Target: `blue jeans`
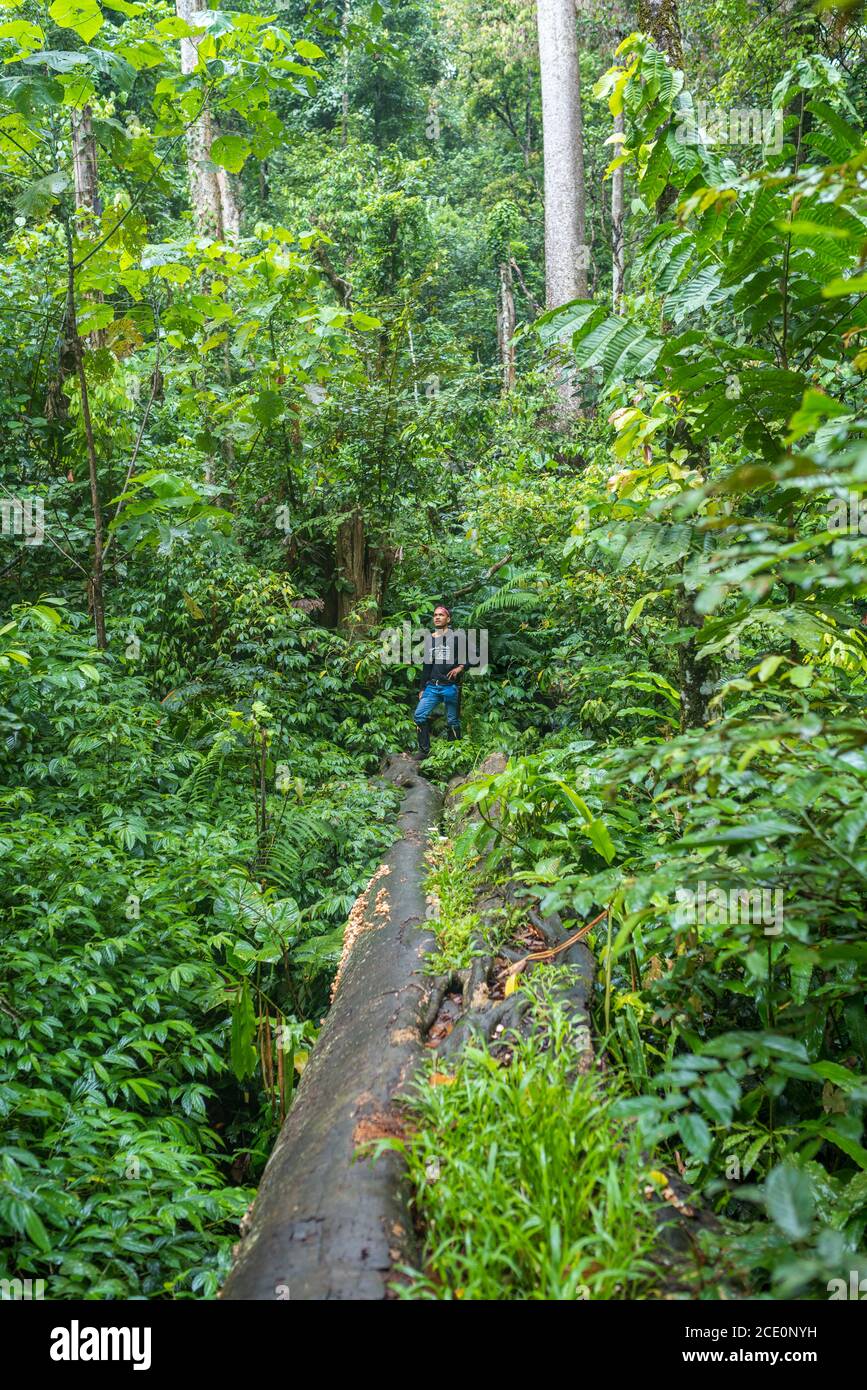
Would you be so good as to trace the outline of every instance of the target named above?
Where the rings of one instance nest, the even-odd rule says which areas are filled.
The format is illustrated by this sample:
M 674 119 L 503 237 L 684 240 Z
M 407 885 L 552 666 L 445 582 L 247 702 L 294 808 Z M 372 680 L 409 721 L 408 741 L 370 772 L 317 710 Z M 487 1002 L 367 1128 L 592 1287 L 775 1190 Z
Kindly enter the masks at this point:
M 422 692 L 413 716 L 419 735 L 420 750 L 426 754 L 429 749 L 430 732 L 429 727 L 430 718 L 440 701 L 444 702 L 448 728 L 452 737 L 460 737 L 459 700 L 459 686 L 454 683 L 437 686 L 429 682 Z

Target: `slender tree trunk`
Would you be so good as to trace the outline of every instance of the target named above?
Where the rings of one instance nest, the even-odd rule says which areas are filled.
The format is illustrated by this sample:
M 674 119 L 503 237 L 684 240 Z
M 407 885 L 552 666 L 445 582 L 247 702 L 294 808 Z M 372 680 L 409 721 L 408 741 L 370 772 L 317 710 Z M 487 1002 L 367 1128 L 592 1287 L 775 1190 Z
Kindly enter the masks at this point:
M 700 656 L 698 638 L 692 638 L 678 646 L 681 730 L 705 725 L 708 717 L 708 703 L 714 674 L 713 661 L 709 658 Z M 650 37 L 655 47 L 666 55 L 672 67 L 683 68 L 683 48 L 677 0 L 639 0 L 638 13 L 639 28 Z M 678 605 L 678 622 L 680 627 L 696 629 L 700 633 L 705 618 L 695 609 L 695 594 L 685 588 L 681 579 L 681 593 Z M 676 201 L 676 190 L 668 183 L 657 200 L 656 213 L 658 221 L 664 221 Z M 696 454 L 696 446 L 682 421 L 676 432 L 676 441 Z M 691 459 L 693 466 L 700 468 L 703 460 Z
M 502 389 L 504 394 L 508 394 L 515 386 L 515 349 L 513 340 L 516 324 L 512 267 L 508 261 L 502 261 L 499 268 L 498 327 L 498 337 L 502 370 Z
M 638 11 L 639 29 L 649 36 L 655 47 L 667 56 L 672 68 L 684 69 L 683 47 L 677 0 L 639 0 Z M 676 201 L 676 191 L 671 184 L 667 183 L 657 199 L 656 208 L 657 220 L 662 221 L 667 218 Z
M 587 250 L 585 242 L 585 201 L 579 68 L 574 0 L 537 0 L 537 19 L 541 80 L 544 168 L 546 307 L 554 308 L 587 294 Z M 575 372 L 564 367 L 558 377 L 560 425 L 566 425 L 576 410 Z
M 76 210 L 91 215 L 88 221 L 88 231 L 91 235 L 91 225 L 102 215 L 103 207 L 99 192 L 97 149 L 92 122 L 92 109 L 88 104 L 80 109 L 73 108 L 71 115 L 71 137 L 75 204 Z M 105 330 L 95 330 L 87 336 L 90 348 L 97 349 L 105 346 L 106 339 Z M 86 296 L 92 303 L 103 302 L 104 298 L 102 292 L 94 290 Z
M 99 216 L 103 212 L 98 186 L 97 152 L 92 123 L 92 109 L 88 104 L 78 110 L 73 108 L 71 116 L 74 186 L 76 207 L 85 209 Z
M 240 229 L 240 211 L 233 183 L 227 172 L 213 165 L 210 153 L 216 130 L 211 111 L 206 107 L 187 130 L 186 138 L 188 173 L 192 206 L 198 233 L 223 240 L 238 241 Z M 199 37 L 185 37 L 180 40 L 181 68 L 185 74 L 193 72 L 198 64 Z M 176 0 L 177 16 L 194 26 L 196 15 L 209 8 L 204 0 Z
M 624 204 L 624 168 L 621 164 L 612 175 L 611 210 L 612 226 L 612 295 L 613 310 L 616 315 L 621 312 L 625 285 L 625 227 Z M 624 133 L 624 120 L 622 112 L 614 117 L 614 133 Z M 618 143 L 614 148 L 618 155 L 621 151 L 621 147 Z
M 87 454 L 94 530 L 92 559 L 89 586 L 97 644 L 102 651 L 107 648 L 103 586 L 104 527 L 101 506 L 94 435 L 84 361 L 82 340 L 78 333 L 76 309 L 72 229 L 68 215 L 65 220 L 67 251 L 67 284 L 66 329 L 75 360 L 76 373 L 80 391 L 81 407 Z
M 693 638 L 681 644 L 678 649 L 680 696 L 680 725 L 683 732 L 690 728 L 704 726 L 708 720 L 708 708 L 715 672 L 712 658 L 699 656 L 697 640 Z M 695 608 L 695 593 L 683 587 L 678 607 L 678 622 L 681 627 L 693 628 L 700 632 L 705 618 Z
M 651 38 L 655 47 L 665 53 L 673 67 L 683 69 L 683 47 L 677 0 L 638 0 L 638 28 Z
M 341 146 L 346 147 L 348 139 L 349 97 L 349 50 L 345 48 L 343 59 L 341 103 Z M 341 35 L 345 45 L 351 9 L 351 0 L 345 0 L 341 24 Z

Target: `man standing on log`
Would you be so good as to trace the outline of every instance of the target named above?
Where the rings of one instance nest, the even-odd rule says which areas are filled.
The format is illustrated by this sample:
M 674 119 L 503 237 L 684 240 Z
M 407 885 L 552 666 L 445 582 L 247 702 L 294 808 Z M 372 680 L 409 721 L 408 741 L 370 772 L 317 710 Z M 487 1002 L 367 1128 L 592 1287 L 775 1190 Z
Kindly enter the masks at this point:
M 433 631 L 425 636 L 425 660 L 423 665 L 419 700 L 413 716 L 417 728 L 418 754 L 420 762 L 430 755 L 430 718 L 440 701 L 444 703 L 447 722 L 447 738 L 454 741 L 461 737 L 459 702 L 460 698 L 460 681 L 466 668 L 466 661 L 458 663 L 459 634 L 451 628 L 451 612 L 444 604 L 436 605 L 433 616 Z

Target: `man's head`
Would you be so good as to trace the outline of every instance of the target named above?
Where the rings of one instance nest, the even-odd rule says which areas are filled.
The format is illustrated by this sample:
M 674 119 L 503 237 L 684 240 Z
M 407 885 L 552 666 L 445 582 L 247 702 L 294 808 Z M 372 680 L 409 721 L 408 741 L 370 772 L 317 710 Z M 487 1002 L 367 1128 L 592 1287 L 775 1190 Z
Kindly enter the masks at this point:
M 436 629 L 443 630 L 448 628 L 451 617 L 451 611 L 444 605 L 440 604 L 435 607 L 433 614 L 433 622 Z

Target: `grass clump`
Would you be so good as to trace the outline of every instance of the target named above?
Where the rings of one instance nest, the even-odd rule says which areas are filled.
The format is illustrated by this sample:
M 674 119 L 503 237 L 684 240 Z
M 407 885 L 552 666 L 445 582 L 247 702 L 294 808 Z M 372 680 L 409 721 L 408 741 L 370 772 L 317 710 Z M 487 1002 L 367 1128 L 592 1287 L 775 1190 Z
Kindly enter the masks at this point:
M 423 1269 L 406 1271 L 397 1295 L 411 1299 L 522 1300 L 626 1299 L 640 1296 L 654 1274 L 648 1255 L 654 1239 L 653 1214 L 645 1193 L 650 1159 L 642 1157 L 633 1127 L 611 1115 L 616 1095 L 594 1075 L 575 1075 L 579 1051 L 573 1024 L 556 1003 L 545 1007 L 546 1035 L 516 1042 L 511 1064 L 503 1067 L 484 1048 L 467 1048 L 452 1076 L 436 1070 L 418 1081 L 410 1103 L 414 1119 L 408 1139 L 387 1141 L 406 1155 L 417 1214 L 424 1231 Z
M 472 940 L 480 925 L 479 915 L 474 909 L 474 878 L 471 872 L 478 858 L 457 840 L 439 836 L 431 840 L 427 853 L 428 873 L 426 882 L 429 916 L 427 925 L 434 929 L 437 941 L 437 950 L 429 955 L 425 966 L 428 973 L 441 974 L 469 968 L 474 954 Z

